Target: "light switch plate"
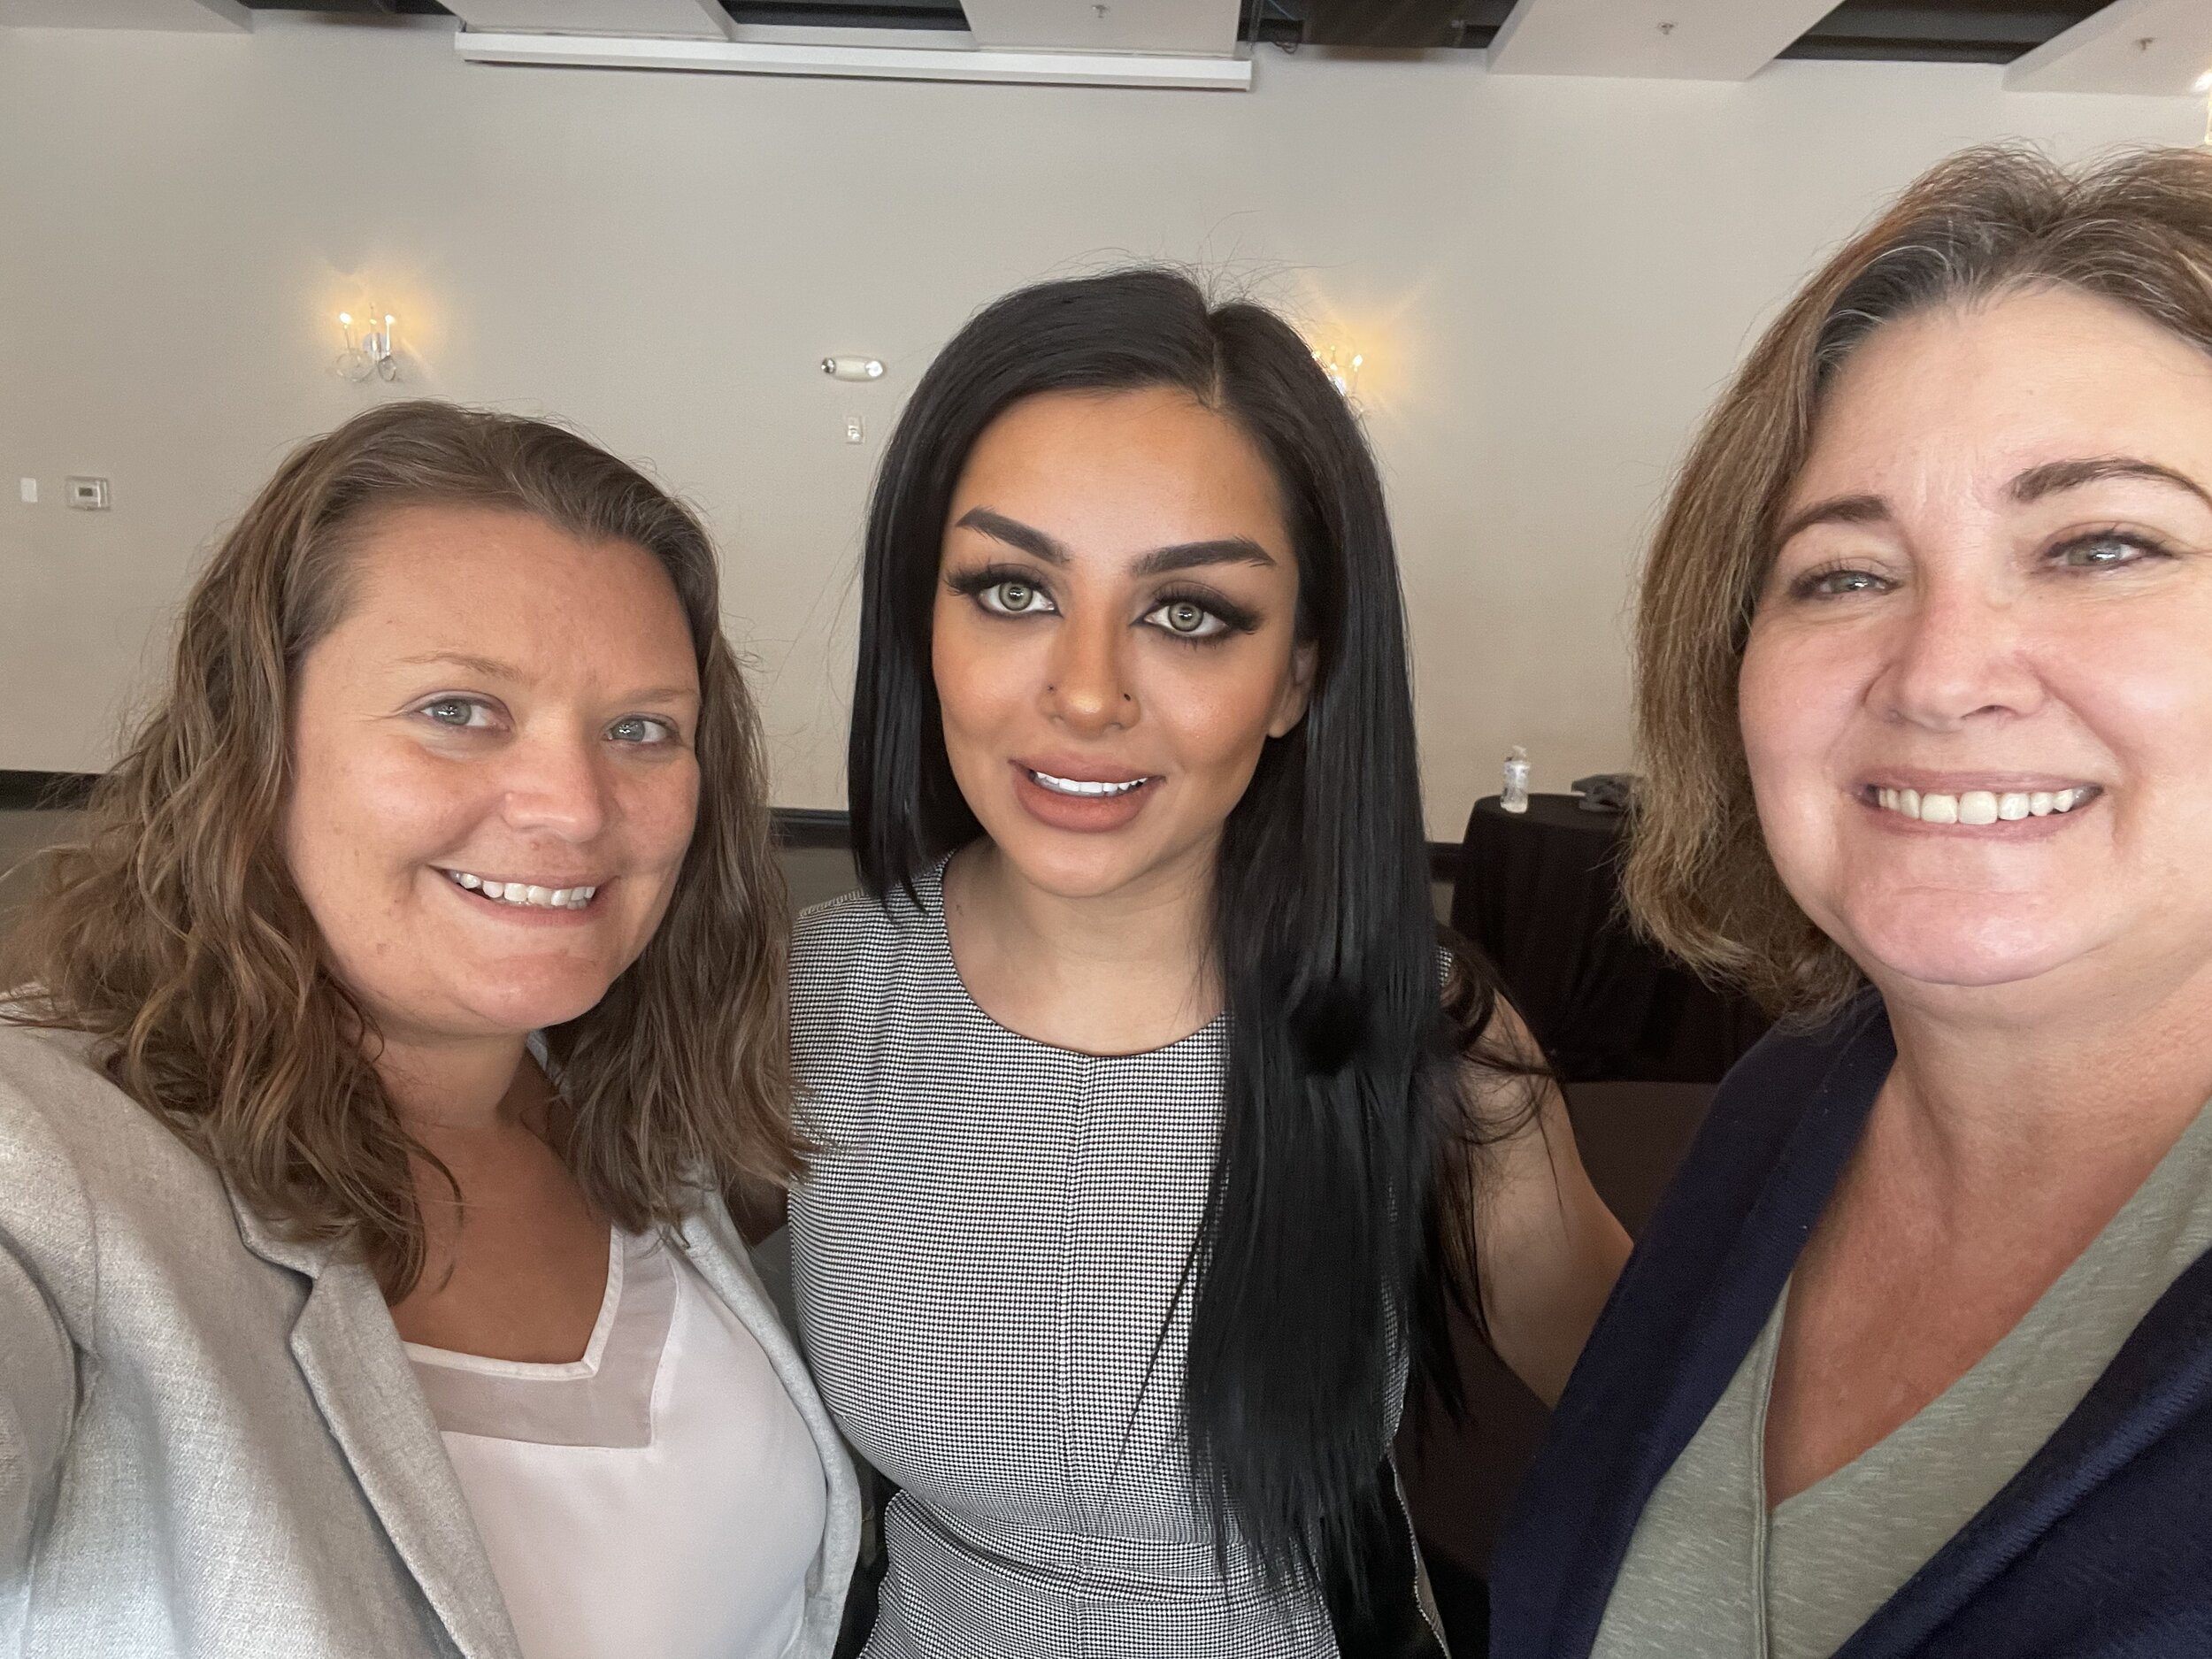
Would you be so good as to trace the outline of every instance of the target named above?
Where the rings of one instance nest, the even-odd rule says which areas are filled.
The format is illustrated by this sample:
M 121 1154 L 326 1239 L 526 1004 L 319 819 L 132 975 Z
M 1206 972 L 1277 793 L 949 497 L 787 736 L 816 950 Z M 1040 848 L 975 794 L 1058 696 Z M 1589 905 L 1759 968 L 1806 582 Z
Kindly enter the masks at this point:
M 66 500 L 71 508 L 82 511 L 107 511 L 111 506 L 109 480 L 104 477 L 71 476 L 66 480 Z
M 38 483 L 35 478 L 26 477 L 19 480 L 19 494 L 21 502 L 25 504 L 36 504 L 38 498 Z

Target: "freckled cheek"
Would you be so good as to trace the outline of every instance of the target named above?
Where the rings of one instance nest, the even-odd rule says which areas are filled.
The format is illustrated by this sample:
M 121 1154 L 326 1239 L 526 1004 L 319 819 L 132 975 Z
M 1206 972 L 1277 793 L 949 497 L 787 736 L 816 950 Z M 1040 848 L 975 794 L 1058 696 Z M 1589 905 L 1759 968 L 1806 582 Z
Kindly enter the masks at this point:
M 362 757 L 349 767 L 340 794 L 344 804 L 347 833 L 361 845 L 363 864 L 373 862 L 403 880 L 427 864 L 461 850 L 480 826 L 497 818 L 500 796 L 489 780 L 474 768 L 442 763 L 420 752 L 396 749 Z

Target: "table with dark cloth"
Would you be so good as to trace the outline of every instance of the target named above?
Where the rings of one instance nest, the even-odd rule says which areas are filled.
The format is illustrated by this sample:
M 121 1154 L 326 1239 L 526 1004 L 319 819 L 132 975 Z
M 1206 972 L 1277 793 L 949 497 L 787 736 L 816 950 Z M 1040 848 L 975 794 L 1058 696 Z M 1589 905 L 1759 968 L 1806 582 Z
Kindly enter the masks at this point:
M 1581 810 L 1574 795 L 1532 795 L 1526 814 L 1508 814 L 1494 795 L 1477 802 L 1469 821 L 1454 889 L 1451 924 L 1494 962 L 1516 1004 L 1566 1079 L 1716 1082 L 1764 1029 L 1765 1023 L 1748 1002 L 1717 993 L 1632 931 L 1620 908 L 1618 869 L 1624 817 Z

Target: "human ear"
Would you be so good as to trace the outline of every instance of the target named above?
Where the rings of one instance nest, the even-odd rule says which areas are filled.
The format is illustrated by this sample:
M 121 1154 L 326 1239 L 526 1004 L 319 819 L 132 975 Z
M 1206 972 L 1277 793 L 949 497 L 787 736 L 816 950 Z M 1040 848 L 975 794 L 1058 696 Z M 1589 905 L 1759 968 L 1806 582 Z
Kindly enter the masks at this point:
M 1267 730 L 1270 738 L 1280 738 L 1294 729 L 1303 717 L 1309 704 L 1317 656 L 1317 647 L 1310 641 L 1294 646 L 1287 674 L 1284 680 Z

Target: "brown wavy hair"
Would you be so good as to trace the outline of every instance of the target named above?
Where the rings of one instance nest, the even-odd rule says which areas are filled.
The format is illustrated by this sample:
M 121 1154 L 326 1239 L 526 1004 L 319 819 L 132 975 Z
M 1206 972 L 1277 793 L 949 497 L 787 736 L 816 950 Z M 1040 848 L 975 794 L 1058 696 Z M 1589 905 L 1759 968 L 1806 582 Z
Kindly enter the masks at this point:
M 655 557 L 672 580 L 689 626 L 701 685 L 698 820 L 667 913 L 640 957 L 588 1013 L 546 1033 L 565 1110 L 560 1151 L 591 1203 L 626 1230 L 675 1225 L 710 1192 L 755 1197 L 797 1173 L 804 1149 L 792 1128 L 785 977 L 789 904 L 773 852 L 757 715 L 720 623 L 717 557 L 697 518 L 637 471 L 576 434 L 545 422 L 427 401 L 384 405 L 296 449 L 229 533 L 185 602 L 166 693 L 93 793 L 88 839 L 50 853 L 40 890 L 0 953 L 0 985 L 25 987 L 6 1018 L 89 1033 L 106 1073 L 201 1153 L 255 1210 L 300 1238 L 339 1240 L 361 1253 L 392 1297 L 411 1288 L 424 1268 L 424 1235 L 410 1160 L 425 1156 L 405 1132 L 375 1069 L 375 1023 L 338 978 L 280 851 L 280 827 L 288 793 L 291 693 L 303 659 L 345 611 L 352 556 L 375 518 L 415 505 L 466 506 L 531 514 L 582 541 L 630 543 Z
M 1806 458 L 1824 388 L 1849 355 L 1886 323 L 1941 305 L 1970 304 L 2024 289 L 2066 288 L 2116 303 L 2212 354 L 2212 152 L 2167 149 L 2131 153 L 2071 173 L 2028 149 L 1991 146 L 1966 151 L 1934 167 L 1825 265 L 1767 331 L 1705 422 L 1681 473 L 1642 572 L 1636 629 L 1638 736 L 1644 784 L 1623 883 L 1632 913 L 1651 936 L 1709 978 L 1742 986 L 1771 1013 L 1809 1021 L 1834 1008 L 1861 985 L 1860 971 L 1798 908 L 1773 868 L 1760 830 L 1739 726 L 1738 680 L 1755 604 L 1775 554 L 1778 512 Z

